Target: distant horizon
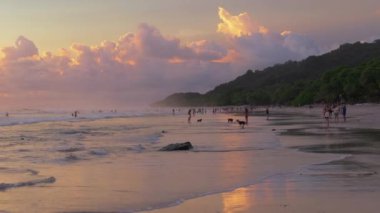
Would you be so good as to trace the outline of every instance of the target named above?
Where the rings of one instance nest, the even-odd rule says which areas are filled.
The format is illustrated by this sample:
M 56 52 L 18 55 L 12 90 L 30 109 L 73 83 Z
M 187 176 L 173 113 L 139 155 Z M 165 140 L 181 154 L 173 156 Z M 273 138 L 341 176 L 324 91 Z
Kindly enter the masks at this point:
M 344 43 L 363 42 L 371 42 L 380 38 L 380 2 L 373 0 L 366 0 L 359 2 L 349 2 L 341 0 L 306 2 L 298 0 L 286 0 L 281 2 L 258 0 L 237 0 L 232 2 L 216 0 L 187 2 L 170 0 L 161 0 L 148 3 L 135 0 L 124 1 L 114 0 L 108 2 L 80 0 L 75 2 L 38 0 L 32 2 L 23 0 L 5 0 L 0 10 L 2 17 L 0 24 L 4 32 L 0 38 L 0 100 L 4 108 L 35 108 L 44 107 L 87 108 L 93 106 L 146 106 L 176 92 L 198 92 L 203 93 L 222 83 L 230 81 L 250 70 L 259 70 L 291 60 L 301 60 L 313 55 L 320 55 L 338 47 Z

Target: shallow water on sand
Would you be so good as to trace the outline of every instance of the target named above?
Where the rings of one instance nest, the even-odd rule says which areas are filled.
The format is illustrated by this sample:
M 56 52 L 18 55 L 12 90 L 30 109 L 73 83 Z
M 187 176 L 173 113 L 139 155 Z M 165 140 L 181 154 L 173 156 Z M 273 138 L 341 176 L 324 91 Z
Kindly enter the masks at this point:
M 341 158 L 342 154 L 320 154 L 300 152 L 295 149 L 289 149 L 290 144 L 281 140 L 300 140 L 295 136 L 280 136 L 282 129 L 274 129 L 273 121 L 268 121 L 263 117 L 251 116 L 249 125 L 242 129 L 236 124 L 227 124 L 227 117 L 240 118 L 235 115 L 218 114 L 197 115 L 196 118 L 203 118 L 201 123 L 195 122 L 188 124 L 186 115 L 157 115 L 135 116 L 116 115 L 108 116 L 90 116 L 77 119 L 67 118 L 60 114 L 52 114 L 49 119 L 20 123 L 21 118 L 17 118 L 19 123 L 2 121 L 0 140 L 0 210 L 12 212 L 48 212 L 111 212 L 115 211 L 122 212 L 145 210 L 170 206 L 191 198 L 227 191 L 260 182 L 269 177 L 287 174 L 311 164 L 322 163 Z M 168 152 L 159 152 L 158 149 L 168 144 L 189 141 L 194 145 L 194 151 Z M 307 141 L 293 144 L 309 143 Z
M 290 212 L 300 213 L 307 212 L 345 212 L 349 213 L 364 212 L 369 213 L 378 212 L 379 208 L 378 198 L 380 194 L 380 165 L 379 161 L 380 145 L 378 122 L 372 117 L 376 117 L 378 113 L 370 117 L 366 111 L 361 105 L 359 109 L 352 109 L 348 122 L 331 122 L 329 129 L 317 113 L 306 110 L 299 114 L 293 113 L 299 109 L 280 109 L 280 114 L 272 113 L 269 122 L 256 122 L 261 132 L 271 129 L 276 133 L 276 137 L 280 145 L 274 161 L 279 159 L 288 162 L 292 162 L 292 158 L 283 158 L 289 150 L 299 150 L 291 156 L 298 160 L 289 171 L 269 176 L 253 184 L 223 192 L 187 200 L 176 206 L 148 211 L 153 213 L 192 212 L 260 212 L 267 213 Z M 309 152 L 325 159 L 317 159 L 311 160 L 314 156 L 307 155 Z M 284 168 L 283 162 L 276 162 L 274 170 L 278 167 Z M 263 166 L 270 166 L 265 162 Z M 368 111 L 372 112 L 377 111 L 373 109 Z M 325 162 L 316 162 L 320 160 Z

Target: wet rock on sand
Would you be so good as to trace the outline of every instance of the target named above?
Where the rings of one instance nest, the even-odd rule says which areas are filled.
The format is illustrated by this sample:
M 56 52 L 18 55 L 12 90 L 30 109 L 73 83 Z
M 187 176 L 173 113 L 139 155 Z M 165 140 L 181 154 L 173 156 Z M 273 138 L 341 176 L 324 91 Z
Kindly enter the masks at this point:
M 55 177 L 48 177 L 50 178 L 38 179 L 29 181 L 14 183 L 0 183 L 0 191 L 4 191 L 10 188 L 22 187 L 27 186 L 32 186 L 40 184 L 46 184 L 53 183 L 57 180 L 56 179 Z
M 180 143 L 170 144 L 160 149 L 159 151 L 176 151 L 185 150 L 189 150 L 193 149 L 193 147 L 191 143 L 189 142 L 183 142 L 185 143 Z

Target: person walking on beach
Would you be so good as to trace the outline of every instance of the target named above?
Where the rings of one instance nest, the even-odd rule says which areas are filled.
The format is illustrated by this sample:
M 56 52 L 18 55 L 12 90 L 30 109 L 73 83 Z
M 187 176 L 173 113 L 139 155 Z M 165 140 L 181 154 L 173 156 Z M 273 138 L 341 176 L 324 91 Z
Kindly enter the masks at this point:
M 339 120 L 340 106 L 338 105 L 336 105 L 333 110 L 334 114 L 334 118 L 335 122 L 339 122 Z
M 78 111 L 74 111 L 71 115 L 73 115 L 71 116 L 76 118 L 78 115 Z
M 193 110 L 189 109 L 188 114 L 188 123 L 191 123 L 191 119 L 192 111 Z
M 342 108 L 342 113 L 344 122 L 346 122 L 346 115 L 347 109 L 345 103 Z
M 332 105 L 328 105 L 328 110 L 330 119 L 332 117 L 333 109 L 332 110 Z
M 248 119 L 249 111 L 247 107 L 245 107 L 245 117 L 246 125 L 248 125 Z
M 325 121 L 326 119 L 327 128 L 329 128 L 330 111 L 331 110 L 329 105 L 325 105 L 324 109 L 323 110 L 323 114 Z
M 267 106 L 266 111 L 267 120 L 269 120 L 269 108 Z

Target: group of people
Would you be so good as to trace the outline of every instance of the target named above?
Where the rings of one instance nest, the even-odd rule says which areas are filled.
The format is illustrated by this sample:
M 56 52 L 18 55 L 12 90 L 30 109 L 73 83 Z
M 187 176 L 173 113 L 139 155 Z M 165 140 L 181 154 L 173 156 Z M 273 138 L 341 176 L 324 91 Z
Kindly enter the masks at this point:
M 339 122 L 339 116 L 342 115 L 344 123 L 346 120 L 347 108 L 345 104 L 333 104 L 335 105 L 326 104 L 323 109 L 323 115 L 326 121 L 327 127 L 329 127 L 330 119 L 332 119 L 333 115 L 334 115 L 334 120 L 335 122 Z
M 188 112 L 188 123 L 191 123 L 191 120 L 192 116 L 195 116 L 195 114 L 207 114 L 207 109 L 205 108 L 197 108 L 199 109 L 192 108 L 194 109 L 189 109 Z M 173 115 L 175 115 L 175 111 L 173 108 Z M 200 121 L 202 120 L 201 118 Z
M 71 115 L 72 117 L 77 118 L 79 114 L 79 111 L 75 110 L 77 111 L 74 111 Z
M 335 104 L 326 104 L 323 109 L 323 115 L 326 121 L 327 127 L 329 127 L 330 121 L 330 119 L 334 119 L 335 122 L 339 122 L 340 116 L 342 116 L 344 122 L 346 122 L 347 108 L 346 104 L 341 104 L 337 103 Z M 219 108 L 213 108 L 212 112 L 215 113 L 219 111 L 226 112 L 235 111 L 244 111 L 245 123 L 246 124 L 248 124 L 249 111 L 250 111 L 248 107 L 245 107 L 244 110 L 237 108 L 239 109 L 229 108 L 223 108 L 217 109 Z M 206 110 L 202 111 L 198 110 L 197 112 L 195 109 L 189 109 L 188 114 L 188 123 L 191 123 L 191 120 L 192 116 L 195 116 L 195 113 L 202 113 L 202 114 L 207 112 Z M 269 120 L 269 107 L 266 107 L 265 111 L 266 119 Z
M 326 124 L 328 128 L 330 124 L 330 119 L 334 119 L 335 123 L 340 121 L 340 116 L 342 116 L 344 122 L 346 122 L 347 111 L 347 107 L 346 104 L 343 104 L 337 103 L 335 104 L 328 104 L 324 105 L 323 112 L 323 116 L 326 121 Z M 213 108 L 212 112 L 214 113 L 219 112 L 228 112 L 235 111 L 239 112 L 243 111 L 244 112 L 245 122 L 244 120 L 244 125 L 248 124 L 249 111 L 250 111 L 248 107 L 240 108 L 235 108 L 231 107 L 229 108 L 225 107 L 223 108 Z M 191 123 L 191 119 L 196 113 L 200 113 L 202 114 L 207 113 L 206 109 L 202 110 L 189 109 L 188 112 L 188 123 Z M 265 113 L 267 120 L 269 120 L 269 108 L 267 107 L 266 106 Z M 175 113 L 173 109 L 173 116 L 174 114 Z
M 207 110 L 206 109 L 202 110 L 195 111 L 195 109 L 189 109 L 188 112 L 188 123 L 191 123 L 191 119 L 193 115 L 194 117 L 196 112 L 198 113 L 202 113 L 201 114 L 207 113 Z M 248 123 L 249 111 L 248 107 L 245 107 L 244 110 L 244 114 L 245 120 L 244 124 L 247 125 Z M 268 107 L 266 111 L 267 115 L 268 116 L 269 116 L 269 112 Z M 217 111 L 214 107 L 213 112 L 214 113 L 218 112 Z M 173 108 L 173 116 L 175 112 Z

